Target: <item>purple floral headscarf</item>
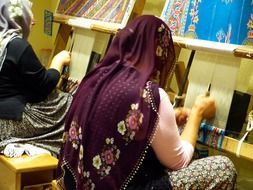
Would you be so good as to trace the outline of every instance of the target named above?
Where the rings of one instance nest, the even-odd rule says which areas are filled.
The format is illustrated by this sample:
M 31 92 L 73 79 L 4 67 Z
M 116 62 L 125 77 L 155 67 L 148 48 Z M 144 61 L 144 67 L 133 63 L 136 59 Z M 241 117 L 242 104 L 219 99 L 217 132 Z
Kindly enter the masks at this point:
M 32 4 L 29 0 L 0 0 L 0 72 L 7 52 L 6 48 L 9 42 L 13 39 L 17 37 L 27 39 L 30 32 L 30 27 L 32 20 L 33 15 L 31 10 Z
M 83 79 L 76 93 L 68 114 L 66 121 L 64 137 L 64 142 L 59 159 L 58 176 L 58 184 L 63 187 L 72 182 L 77 190 L 90 189 L 117 189 L 126 188 L 142 163 L 147 149 L 150 145 L 155 134 L 156 124 L 158 116 L 157 111 L 160 101 L 158 89 L 159 85 L 150 81 L 151 78 L 158 70 L 160 74 L 160 86 L 164 85 L 166 76 L 171 74 L 174 68 L 175 53 L 170 31 L 164 22 L 155 16 L 145 15 L 137 18 L 131 22 L 123 29 L 117 33 L 106 55 L 99 65 Z

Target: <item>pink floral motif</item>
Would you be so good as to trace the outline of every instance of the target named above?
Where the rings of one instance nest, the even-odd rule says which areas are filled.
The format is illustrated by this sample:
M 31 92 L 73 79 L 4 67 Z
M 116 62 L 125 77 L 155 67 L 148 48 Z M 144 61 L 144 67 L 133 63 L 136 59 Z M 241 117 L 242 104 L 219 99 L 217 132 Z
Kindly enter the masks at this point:
M 71 123 L 70 128 L 68 132 L 68 138 L 70 139 L 68 139 L 72 144 L 73 148 L 77 150 L 78 149 L 78 145 L 80 144 L 79 140 L 80 141 L 82 134 L 81 136 L 82 132 L 81 134 L 81 129 L 78 124 L 76 120 L 73 120 Z
M 102 154 L 102 159 L 105 160 L 105 163 L 110 165 L 111 164 L 115 161 L 114 160 L 113 149 L 107 149 L 109 150 L 105 150 Z
M 136 109 L 136 111 L 130 111 L 130 112 L 127 119 L 127 125 L 130 129 L 134 131 L 138 131 L 139 129 L 139 123 L 140 111 L 139 113 Z
M 75 127 L 71 126 L 71 128 L 69 130 L 69 136 L 71 140 L 79 139 L 78 138 L 77 131 Z
M 129 110 L 125 120 L 120 121 L 117 125 L 118 132 L 122 135 L 126 143 L 127 144 L 134 139 L 136 132 L 138 132 L 143 122 L 143 115 L 139 109 L 139 104 L 132 104 L 131 107 L 131 109 Z M 144 96 L 144 94 L 141 94 L 141 96 Z
M 101 154 L 99 154 L 93 157 L 93 165 L 95 169 L 97 169 L 98 174 L 101 175 L 101 179 L 102 178 L 106 176 L 110 173 L 112 166 L 114 166 L 119 158 L 120 154 L 120 151 L 114 143 L 114 139 L 112 138 L 106 138 L 105 143 L 106 141 L 106 143 L 103 148 Z
M 126 119 L 126 124 L 128 128 L 132 131 L 138 131 L 142 123 L 143 115 L 138 108 L 138 104 L 132 104 L 131 107 L 132 110 L 129 110 L 129 112 Z

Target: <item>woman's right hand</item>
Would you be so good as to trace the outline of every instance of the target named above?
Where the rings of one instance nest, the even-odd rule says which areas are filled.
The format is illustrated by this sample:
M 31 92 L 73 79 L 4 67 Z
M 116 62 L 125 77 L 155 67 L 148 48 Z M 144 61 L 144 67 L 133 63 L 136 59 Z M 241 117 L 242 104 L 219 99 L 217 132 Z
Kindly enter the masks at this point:
M 64 50 L 60 52 L 54 56 L 55 61 L 62 64 L 63 65 L 64 65 L 68 66 L 70 63 L 70 52 L 65 50 Z
M 55 55 L 51 63 L 50 68 L 53 68 L 57 70 L 61 73 L 64 65 L 67 66 L 69 66 L 70 62 L 70 52 L 65 50 L 62 51 Z
M 204 95 L 198 95 L 196 99 L 193 107 L 197 109 L 198 109 L 201 114 L 203 119 L 211 119 L 215 116 L 216 108 L 215 101 L 213 97 Z
M 201 119 L 207 119 L 207 120 L 211 119 L 215 116 L 216 108 L 215 101 L 213 97 L 204 95 L 199 95 L 195 100 L 194 104 L 192 107 L 191 112 L 189 116 L 186 124 L 182 133 L 181 132 L 181 137 L 182 139 L 187 141 L 193 145 L 193 147 L 195 147 L 197 139 L 198 139 L 198 133 L 201 121 L 203 120 Z

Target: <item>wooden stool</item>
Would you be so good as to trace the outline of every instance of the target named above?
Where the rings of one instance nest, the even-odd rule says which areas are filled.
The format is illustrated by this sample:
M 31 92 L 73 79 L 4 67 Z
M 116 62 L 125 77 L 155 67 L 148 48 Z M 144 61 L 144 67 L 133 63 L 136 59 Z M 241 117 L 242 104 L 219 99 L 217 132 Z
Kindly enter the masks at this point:
M 50 183 L 54 178 L 54 172 L 57 167 L 58 159 L 50 155 L 44 154 L 30 157 L 26 155 L 18 158 L 10 158 L 3 156 L 5 155 L 0 155 L 0 190 L 21 190 L 25 186 L 46 183 Z
M 58 186 L 57 185 L 56 180 L 53 180 L 51 184 L 52 186 L 52 190 L 59 190 Z

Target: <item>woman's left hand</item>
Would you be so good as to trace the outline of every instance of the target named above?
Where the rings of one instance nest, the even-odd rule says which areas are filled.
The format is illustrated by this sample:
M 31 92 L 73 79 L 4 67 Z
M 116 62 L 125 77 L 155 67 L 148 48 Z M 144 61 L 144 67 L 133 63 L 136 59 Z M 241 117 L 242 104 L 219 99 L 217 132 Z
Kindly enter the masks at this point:
M 179 107 L 174 109 L 175 113 L 176 121 L 178 126 L 180 126 L 184 125 L 187 121 L 187 119 L 190 113 L 190 109 L 183 107 Z

